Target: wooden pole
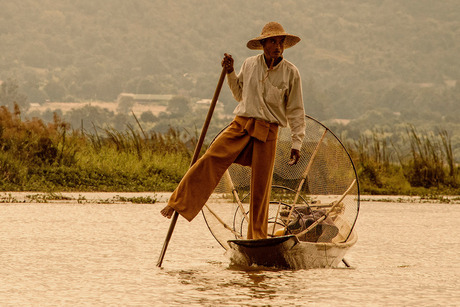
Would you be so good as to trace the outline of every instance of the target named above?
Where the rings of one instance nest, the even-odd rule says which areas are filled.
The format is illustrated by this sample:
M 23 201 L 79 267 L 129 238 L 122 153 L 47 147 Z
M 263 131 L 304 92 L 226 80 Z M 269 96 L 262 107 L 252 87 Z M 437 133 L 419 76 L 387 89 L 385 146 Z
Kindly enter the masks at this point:
M 191 161 L 190 167 L 197 161 L 210 123 L 223 83 L 226 75 L 226 71 L 225 67 L 223 67 L 218 83 L 215 90 L 213 98 L 204 123 L 202 129 L 200 137 L 196 145 L 194 154 Z M 173 215 L 169 229 L 165 239 L 165 241 L 157 263 L 157 267 L 161 267 L 167 247 L 171 238 L 179 214 L 175 211 Z
M 204 206 L 208 209 L 211 214 L 223 225 L 223 227 L 230 231 L 239 239 L 243 238 L 242 237 L 240 234 L 235 231 L 227 224 L 206 204 Z
M 224 176 L 227 180 L 229 182 L 232 193 L 236 200 L 239 208 L 242 214 L 246 219 L 249 223 L 249 218 L 246 213 L 244 208 L 239 197 L 236 189 L 234 185 L 228 169 L 225 171 Z
M 278 204 L 277 212 L 275 217 L 274 224 L 272 229 L 272 233 L 271 235 L 273 238 L 275 230 L 275 229 L 277 222 L 277 221 L 279 214 L 281 206 L 281 201 L 279 201 Z
M 324 133 L 322 134 L 321 138 L 317 144 L 315 149 L 303 174 L 302 179 L 298 187 L 293 203 L 290 210 L 285 224 L 284 231 L 286 232 L 288 226 L 291 218 L 291 216 L 294 210 L 298 200 L 298 198 L 305 182 L 314 160 L 324 139 L 324 138 L 328 131 L 328 129 L 325 129 Z

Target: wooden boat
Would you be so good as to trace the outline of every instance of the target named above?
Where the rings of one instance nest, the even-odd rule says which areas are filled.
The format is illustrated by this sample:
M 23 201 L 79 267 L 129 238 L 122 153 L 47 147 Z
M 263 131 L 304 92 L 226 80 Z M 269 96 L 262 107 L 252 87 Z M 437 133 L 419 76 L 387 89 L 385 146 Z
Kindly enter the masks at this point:
M 253 265 L 291 269 L 330 268 L 337 267 L 342 261 L 348 266 L 344 259 L 345 253 L 357 242 L 357 235 L 354 228 L 359 213 L 359 186 L 356 170 L 350 156 L 341 142 L 327 127 L 306 115 L 306 136 L 303 142 L 301 153 L 302 160 L 296 166 L 289 166 L 287 161 L 291 146 L 289 129 L 284 128 L 279 131 L 269 212 L 269 238 L 256 240 L 246 238 L 249 204 L 250 168 L 233 164 L 225 174 L 215 191 L 214 195 L 202 210 L 204 217 L 211 232 L 219 243 L 226 249 L 232 264 L 241 265 Z
M 251 266 L 255 265 L 260 266 L 288 269 L 332 268 L 338 267 L 343 261 L 347 267 L 349 265 L 344 259 L 345 253 L 357 242 L 357 236 L 354 230 L 346 242 L 334 242 L 324 243 L 300 241 L 295 235 L 291 235 L 264 239 L 256 240 L 229 240 L 228 243 L 233 252 L 230 252 L 230 258 L 233 264 L 247 266 Z

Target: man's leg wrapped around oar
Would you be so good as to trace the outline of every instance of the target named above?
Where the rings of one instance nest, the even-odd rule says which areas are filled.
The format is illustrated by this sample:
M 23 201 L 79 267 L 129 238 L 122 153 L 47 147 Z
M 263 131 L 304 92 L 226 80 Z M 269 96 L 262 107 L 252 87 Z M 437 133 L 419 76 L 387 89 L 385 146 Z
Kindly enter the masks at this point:
M 248 238 L 265 238 L 267 234 L 267 217 L 270 194 L 271 179 L 273 172 L 273 166 L 276 148 L 276 141 L 278 126 L 273 124 L 264 124 L 262 129 L 255 119 L 241 117 L 237 117 L 216 139 L 201 158 L 187 172 L 170 198 L 168 206 L 190 221 L 198 214 L 216 187 L 224 173 L 233 162 L 252 167 L 253 177 L 251 185 L 251 211 L 249 225 Z M 263 142 L 252 136 L 259 137 L 262 135 Z

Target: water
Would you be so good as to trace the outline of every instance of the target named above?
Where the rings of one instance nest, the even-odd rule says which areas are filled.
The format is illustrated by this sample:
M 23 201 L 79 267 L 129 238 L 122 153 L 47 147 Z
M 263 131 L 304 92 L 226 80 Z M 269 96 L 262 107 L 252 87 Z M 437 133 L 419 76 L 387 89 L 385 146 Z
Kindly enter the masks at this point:
M 358 242 L 345 256 L 353 268 L 299 270 L 297 271 L 231 267 L 224 251 L 208 231 L 201 214 L 191 223 L 179 218 L 161 269 L 155 265 L 170 223 L 158 215 L 163 203 L 151 205 L 133 204 L 78 204 L 69 202 L 48 204 L 0 204 L 0 306 L 37 305 L 67 305 L 180 306 L 303 306 L 309 304 L 316 306 L 460 306 L 460 233 L 459 229 L 460 205 L 444 204 L 430 204 L 363 202 L 357 226 Z

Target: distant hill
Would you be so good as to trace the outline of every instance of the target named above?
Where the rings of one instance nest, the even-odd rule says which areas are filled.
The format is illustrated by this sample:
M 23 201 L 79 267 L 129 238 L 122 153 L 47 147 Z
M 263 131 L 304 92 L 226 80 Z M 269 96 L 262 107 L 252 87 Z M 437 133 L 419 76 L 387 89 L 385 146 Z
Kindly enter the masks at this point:
M 208 98 L 212 95 L 220 70 L 220 61 L 224 52 L 229 52 L 235 57 L 237 68 L 246 57 L 255 53 L 245 47 L 247 40 L 258 35 L 266 22 L 273 20 L 281 22 L 287 31 L 298 35 L 303 39 L 298 45 L 285 51 L 286 58 L 297 65 L 303 77 L 306 109 L 308 113 L 321 119 L 341 118 L 358 119 L 368 111 L 386 113 L 384 109 L 399 113 L 403 119 L 418 121 L 435 118 L 447 122 L 457 122 L 459 117 L 460 84 L 460 6 L 457 0 L 377 0 L 293 1 L 238 0 L 230 1 L 202 0 L 137 0 L 133 1 L 111 0 L 60 0 L 23 0 L 19 1 L 2 1 L 0 12 L 0 80 L 16 79 L 30 102 L 95 100 L 114 101 L 119 93 L 126 92 L 141 94 L 178 94 L 191 97 Z M 221 100 L 228 104 L 233 103 L 229 90 L 224 89 Z

